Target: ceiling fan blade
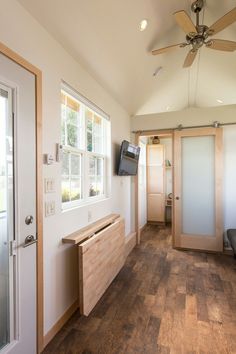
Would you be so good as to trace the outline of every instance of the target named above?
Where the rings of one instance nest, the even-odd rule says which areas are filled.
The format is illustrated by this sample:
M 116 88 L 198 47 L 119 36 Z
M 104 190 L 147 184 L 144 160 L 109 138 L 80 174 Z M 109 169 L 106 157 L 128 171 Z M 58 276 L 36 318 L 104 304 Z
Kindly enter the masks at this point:
M 184 43 L 180 43 L 180 44 L 173 45 L 158 49 L 152 51 L 152 54 L 155 55 L 156 55 L 168 52 L 177 48 L 180 47 L 180 48 L 185 46 L 188 44 Z
M 227 51 L 231 52 L 236 50 L 236 42 L 227 40 L 217 39 L 213 39 L 206 43 L 206 47 L 212 49 L 223 51 Z
M 234 22 L 236 21 L 236 7 L 233 9 L 215 22 L 212 26 L 209 27 L 208 32 L 210 35 L 214 35 L 229 26 Z
M 197 33 L 196 27 L 195 26 L 188 14 L 183 10 L 176 12 L 174 14 L 175 19 L 179 26 L 183 29 L 186 34 L 189 34 L 190 32 Z
M 190 50 L 189 53 L 188 53 L 183 66 L 185 68 L 190 67 L 193 63 L 195 59 L 197 54 L 197 50 Z

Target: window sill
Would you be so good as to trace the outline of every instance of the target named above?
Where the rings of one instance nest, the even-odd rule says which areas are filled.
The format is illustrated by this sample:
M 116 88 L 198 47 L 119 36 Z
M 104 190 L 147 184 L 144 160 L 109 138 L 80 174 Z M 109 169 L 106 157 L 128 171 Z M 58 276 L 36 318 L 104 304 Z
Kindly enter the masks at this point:
M 94 197 L 94 199 L 79 203 L 72 206 L 63 207 L 61 208 L 61 212 L 64 213 L 72 211 L 76 209 L 77 209 L 92 205 L 107 201 L 112 197 L 109 196 L 103 196 L 98 198 Z

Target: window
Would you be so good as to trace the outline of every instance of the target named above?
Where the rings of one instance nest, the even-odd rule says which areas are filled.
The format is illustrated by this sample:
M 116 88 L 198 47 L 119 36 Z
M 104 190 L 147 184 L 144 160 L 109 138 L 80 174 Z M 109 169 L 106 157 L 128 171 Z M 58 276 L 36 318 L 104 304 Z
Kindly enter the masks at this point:
M 103 179 L 104 181 L 103 171 L 104 159 L 99 157 L 94 156 L 90 156 L 92 157 L 89 157 L 89 195 L 90 197 L 94 196 L 101 195 L 104 193 L 104 186 Z
M 61 183 L 62 193 L 62 205 L 63 209 L 71 207 L 106 197 L 107 193 L 107 173 L 109 152 L 110 148 L 109 135 L 110 123 L 108 117 L 101 111 L 84 98 L 63 84 L 61 92 L 61 143 L 63 147 L 62 156 L 61 171 L 62 179 Z
M 82 156 L 83 155 L 64 150 L 63 152 L 62 165 L 62 203 L 81 200 L 82 198 L 82 187 L 81 164 Z

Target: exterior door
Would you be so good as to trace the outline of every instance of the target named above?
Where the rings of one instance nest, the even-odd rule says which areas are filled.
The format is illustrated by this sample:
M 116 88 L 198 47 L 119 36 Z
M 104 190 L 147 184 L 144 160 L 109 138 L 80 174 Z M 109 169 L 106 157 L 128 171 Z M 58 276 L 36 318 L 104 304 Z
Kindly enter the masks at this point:
M 222 128 L 206 128 L 204 129 L 194 129 L 190 130 L 176 131 L 174 135 L 174 223 L 173 227 L 174 239 L 174 247 L 181 248 L 221 252 L 223 248 L 222 206 L 222 172 L 223 168 L 222 157 Z
M 0 354 L 36 354 L 36 348 L 36 215 L 36 134 L 35 119 L 36 115 L 35 108 L 36 103 L 35 96 L 35 76 L 0 53 Z

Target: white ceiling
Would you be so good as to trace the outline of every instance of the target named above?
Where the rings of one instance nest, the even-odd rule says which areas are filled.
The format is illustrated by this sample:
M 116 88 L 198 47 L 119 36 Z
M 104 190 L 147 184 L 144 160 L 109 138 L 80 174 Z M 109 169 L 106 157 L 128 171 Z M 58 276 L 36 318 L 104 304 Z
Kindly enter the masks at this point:
M 154 56 L 150 55 L 150 50 L 185 41 L 185 34 L 176 24 L 171 13 L 183 9 L 190 13 L 191 0 L 87 0 L 18 0 L 47 30 L 69 52 L 97 79 L 130 114 L 145 114 L 177 110 L 192 106 L 197 107 L 215 106 L 219 105 L 217 99 L 222 100 L 224 105 L 236 103 L 236 51 L 232 53 L 221 52 L 205 48 L 201 49 L 197 59 L 191 69 L 183 69 L 182 65 L 188 49 L 184 48 L 165 54 Z M 205 12 L 201 14 L 201 21 L 204 14 L 204 24 L 210 25 L 227 12 L 236 6 L 236 0 L 206 0 Z M 220 33 L 215 37 L 236 41 L 236 24 L 234 24 Z M 139 23 L 144 18 L 148 19 L 148 28 L 143 32 L 139 32 Z M 160 65 L 164 69 L 154 78 L 153 73 Z

